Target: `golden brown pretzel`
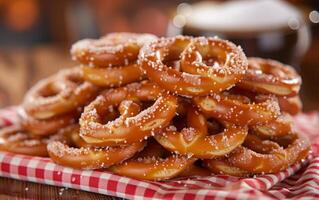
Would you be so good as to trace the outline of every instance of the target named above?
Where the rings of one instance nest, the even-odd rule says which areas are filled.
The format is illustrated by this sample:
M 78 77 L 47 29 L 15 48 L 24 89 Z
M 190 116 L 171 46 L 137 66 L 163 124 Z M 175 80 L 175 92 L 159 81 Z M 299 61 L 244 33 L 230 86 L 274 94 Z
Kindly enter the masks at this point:
M 108 169 L 117 174 L 134 178 L 138 179 L 149 180 L 155 180 L 157 181 L 170 179 L 176 177 L 191 166 L 195 161 L 197 159 L 191 158 L 190 159 L 185 156 L 170 154 L 170 153 L 166 156 L 165 150 L 157 144 L 152 141 L 145 149 L 134 158 L 126 161 L 121 164 L 115 165 Z
M 187 121 L 187 128 L 181 129 L 183 131 L 169 130 L 173 128 L 170 127 L 165 131 L 161 134 L 158 134 L 154 136 L 159 143 L 167 149 L 173 152 L 177 152 L 180 154 L 192 156 L 197 158 L 210 159 L 218 156 L 222 156 L 230 152 L 239 146 L 243 143 L 248 132 L 247 126 L 238 126 L 228 123 L 224 123 L 225 129 L 217 134 L 213 135 L 209 135 L 207 131 L 207 123 L 205 117 L 198 111 L 194 108 L 188 108 Z
M 95 145 L 101 145 L 116 146 L 120 144 L 129 144 L 135 142 L 141 141 L 151 135 L 165 127 L 170 123 L 171 119 L 175 116 L 175 112 L 177 107 L 177 97 L 166 93 L 162 94 L 162 90 L 154 84 L 147 82 L 140 83 L 136 83 L 123 87 L 109 90 L 103 93 L 87 106 L 82 114 L 80 120 L 81 130 L 80 128 L 81 137 L 88 143 Z M 104 116 L 108 114 L 113 106 L 118 106 L 123 100 L 144 101 L 156 101 L 153 105 L 133 117 L 125 117 L 121 115 L 120 117 L 112 121 L 108 121 L 105 125 L 102 120 Z
M 29 115 L 21 108 L 18 111 L 19 115 L 21 119 L 21 125 L 23 129 L 29 132 L 33 135 L 44 136 L 55 134 L 58 130 L 76 122 L 79 116 L 79 112 L 73 112 L 64 114 L 64 115 L 52 117 L 52 118 L 40 120 L 33 117 Z
M 203 112 L 207 116 L 212 117 L 240 125 L 249 125 L 264 124 L 277 118 L 280 113 L 277 98 L 273 96 L 269 95 L 257 95 L 253 100 L 253 102 L 249 101 L 243 101 L 247 98 L 243 98 L 237 95 L 233 95 L 225 92 L 218 94 L 214 94 L 210 96 L 202 97 L 196 97 L 193 99 L 195 104 L 198 106 L 199 110 Z
M 66 134 L 69 140 L 72 145 L 78 148 L 85 147 L 91 147 L 93 146 L 87 143 L 81 138 L 79 134 L 80 126 L 77 124 L 73 124 L 75 125 L 71 125 L 63 129 L 63 130 Z
M 292 115 L 295 115 L 301 112 L 302 110 L 302 103 L 300 98 L 298 94 L 297 96 L 291 97 L 278 97 L 278 99 L 281 111 L 286 112 Z
M 117 67 L 112 67 L 104 68 L 85 66 L 81 66 L 81 69 L 83 73 L 84 77 L 85 80 L 92 83 L 93 84 L 102 87 L 113 87 L 120 86 L 136 81 L 140 80 L 143 78 L 143 74 L 141 69 L 140 69 L 139 65 L 135 64 L 129 64 L 129 65 Z
M 257 125 L 251 127 L 251 130 L 257 134 L 260 135 L 268 137 L 277 136 L 283 136 L 288 134 L 292 132 L 293 121 L 291 117 L 288 113 L 282 113 L 278 118 L 269 122 L 265 124 L 261 124 Z
M 47 149 L 47 143 L 51 140 L 61 140 L 61 141 L 65 138 L 60 137 L 60 135 L 54 136 L 50 138 L 32 138 L 30 134 L 23 129 L 20 125 L 14 125 L 12 126 L 6 127 L 1 129 L 0 132 L 0 151 L 5 151 L 14 153 L 19 154 L 21 154 L 33 156 L 39 156 L 43 157 L 48 156 Z
M 261 93 L 271 94 L 275 94 L 279 96 L 294 96 L 299 93 L 301 82 L 301 78 L 293 68 L 287 65 L 285 65 L 277 61 L 272 60 L 268 59 L 256 58 L 249 58 L 247 63 L 249 63 L 247 72 L 243 81 L 238 84 L 239 87 L 247 89 Z
M 86 142 L 82 139 L 79 133 L 80 127 L 77 123 L 76 125 L 70 126 L 69 126 L 67 131 L 67 136 L 73 145 L 80 148 L 83 147 L 92 147 L 93 145 Z M 129 117 L 134 116 L 140 112 L 140 105 L 130 100 L 125 100 L 121 102 L 118 108 L 120 114 L 124 117 Z
M 80 169 L 93 169 L 106 168 L 110 166 L 121 162 L 133 156 L 144 148 L 145 142 L 134 143 L 126 146 L 110 147 L 96 148 L 98 147 L 83 147 L 79 148 L 71 147 L 61 142 L 55 141 L 48 144 L 47 148 L 49 155 L 53 161 L 59 164 L 70 167 Z M 74 134 L 74 131 L 78 130 L 78 126 L 72 126 L 66 128 L 62 130 L 66 135 L 70 134 Z M 67 132 L 71 131 L 71 133 Z
M 223 174 L 242 177 L 245 176 L 249 176 L 255 173 L 253 173 L 235 166 L 230 163 L 227 158 L 229 157 L 223 157 L 225 158 L 221 158 L 206 160 L 204 162 L 205 166 L 212 172 L 216 174 Z M 277 150 L 280 150 L 281 148 L 277 143 L 267 140 L 262 140 L 258 137 L 254 135 L 247 135 L 246 139 L 243 145 L 247 148 L 251 149 L 256 152 L 259 153 L 263 153 L 265 154 L 273 152 Z
M 287 147 L 278 149 L 273 149 L 275 150 L 265 153 L 258 153 L 248 148 L 244 147 L 240 147 L 233 151 L 229 157 L 227 161 L 234 166 L 252 173 L 276 173 L 287 168 L 291 165 L 305 158 L 309 153 L 311 146 L 309 140 L 302 136 L 299 136 L 298 138 L 292 141 Z
M 105 168 L 120 162 L 134 156 L 134 154 L 143 148 L 145 142 L 138 143 L 134 143 L 130 145 L 119 147 L 107 147 L 103 148 L 89 147 L 76 148 L 67 146 L 67 145 L 60 142 L 52 142 L 48 144 L 48 151 L 50 156 L 53 161 L 64 166 L 80 169 L 94 169 Z
M 250 175 L 252 174 L 247 171 L 243 170 L 230 164 L 226 159 L 209 159 L 211 160 L 206 160 L 204 161 L 206 168 L 208 168 L 212 173 L 216 174 L 231 175 L 229 176 L 245 177 Z
M 46 119 L 73 111 L 86 104 L 96 96 L 98 91 L 98 88 L 88 82 L 84 82 L 82 72 L 77 68 L 71 68 L 73 69 L 64 70 L 55 75 L 40 81 L 28 91 L 26 95 L 23 103 L 23 107 L 28 114 L 37 119 Z
M 145 45 L 141 50 L 139 57 L 139 62 L 151 81 L 153 81 L 163 88 L 175 93 L 188 96 L 205 95 L 214 92 L 219 92 L 228 89 L 241 80 L 247 66 L 247 60 L 242 50 L 234 45 L 234 44 L 227 41 L 214 38 L 194 38 L 183 36 L 178 36 L 171 38 L 163 38 L 153 42 L 149 45 Z M 190 72 L 190 73 L 178 71 L 174 65 L 170 66 L 166 65 L 172 61 L 180 59 L 182 53 L 181 64 L 185 70 Z M 202 60 L 202 55 L 205 60 L 218 58 L 219 63 L 218 67 L 208 67 Z
M 137 103 L 132 100 L 123 100 L 120 104 L 118 108 L 119 112 L 120 113 L 122 117 L 132 117 L 138 114 L 141 110 L 141 106 Z
M 156 39 L 157 37 L 151 34 L 140 34 L 120 32 L 118 33 L 111 33 L 99 39 L 87 39 L 81 40 L 74 44 L 71 49 L 71 53 L 74 59 L 82 63 L 87 65 L 106 67 L 122 65 L 126 65 L 136 60 L 139 53 L 140 48 L 145 44 L 151 41 Z

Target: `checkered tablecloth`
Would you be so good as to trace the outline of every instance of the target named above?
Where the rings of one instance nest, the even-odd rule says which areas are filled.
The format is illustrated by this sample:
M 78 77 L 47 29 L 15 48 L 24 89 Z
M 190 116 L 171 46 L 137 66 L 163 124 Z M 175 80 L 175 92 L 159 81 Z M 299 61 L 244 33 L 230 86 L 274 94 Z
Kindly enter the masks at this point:
M 296 199 L 319 199 L 319 120 L 318 113 L 314 113 L 301 114 L 295 117 L 296 129 L 302 133 L 308 135 L 311 139 L 313 143 L 313 153 L 304 162 L 293 166 L 286 170 L 277 174 L 264 175 L 251 178 L 240 178 L 228 176 L 215 176 L 185 179 L 175 180 L 164 182 L 141 181 L 116 175 L 98 170 L 94 171 L 77 170 L 61 166 L 55 164 L 48 158 L 33 157 L 0 152 L 0 176 L 58 186 L 77 189 L 131 199 L 210 199 L 214 198 L 219 199 L 283 199 L 287 198 Z M 15 108 L 9 108 L 0 111 L 0 127 L 7 126 L 18 121 Z

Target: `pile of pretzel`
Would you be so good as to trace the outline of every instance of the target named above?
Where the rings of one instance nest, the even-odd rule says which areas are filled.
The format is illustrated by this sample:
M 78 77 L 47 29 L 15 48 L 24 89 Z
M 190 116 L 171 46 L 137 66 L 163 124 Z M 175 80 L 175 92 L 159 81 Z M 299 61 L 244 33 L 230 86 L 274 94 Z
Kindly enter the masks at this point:
M 228 41 L 216 38 L 178 36 L 170 38 L 159 38 L 149 34 L 113 33 L 96 40 L 88 39 L 79 41 L 72 46 L 71 53 L 73 58 L 81 64 L 77 67 L 61 71 L 50 77 L 40 81 L 28 91 L 20 110 L 21 124 L 2 129 L 0 135 L 0 150 L 35 156 L 50 156 L 53 161 L 64 166 L 80 169 L 104 169 L 120 175 L 147 180 L 165 180 L 177 177 L 203 176 L 213 174 L 224 174 L 236 176 L 249 176 L 265 173 L 276 173 L 304 159 L 310 153 L 310 144 L 308 140 L 294 131 L 291 116 L 300 112 L 302 106 L 298 94 L 302 79 L 291 67 L 272 60 L 257 58 L 246 58 L 241 48 Z

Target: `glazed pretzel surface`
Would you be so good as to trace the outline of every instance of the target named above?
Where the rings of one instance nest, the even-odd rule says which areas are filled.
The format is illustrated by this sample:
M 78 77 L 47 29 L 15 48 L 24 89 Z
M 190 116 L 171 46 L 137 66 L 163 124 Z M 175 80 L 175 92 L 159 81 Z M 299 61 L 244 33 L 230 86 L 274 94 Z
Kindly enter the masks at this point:
M 54 141 L 49 143 L 47 147 L 48 152 L 52 160 L 57 163 L 66 166 L 79 169 L 91 169 L 106 168 L 110 166 L 121 162 L 133 156 L 144 148 L 146 142 L 142 142 L 131 144 L 126 146 L 108 147 L 100 147 L 87 146 L 78 148 L 76 147 L 71 147 L 67 144 L 58 141 Z M 63 132 L 67 132 L 63 134 L 70 134 L 69 131 L 73 132 L 78 130 L 78 127 L 74 126 L 70 126 L 61 131 Z
M 141 141 L 168 125 L 173 117 L 174 117 L 177 106 L 177 97 L 166 93 L 162 95 L 161 90 L 158 86 L 148 82 L 144 82 L 142 83 L 136 83 L 123 87 L 106 91 L 99 96 L 86 107 L 80 119 L 81 131 L 80 129 L 81 137 L 88 143 L 99 145 L 113 145 L 126 144 Z M 112 106 L 117 106 L 125 99 L 139 101 L 155 101 L 155 103 L 135 116 L 131 117 L 126 117 L 122 115 L 116 119 L 105 124 L 102 122 L 103 116 L 108 114 L 112 108 Z
M 173 129 L 177 128 L 168 127 L 168 129 L 161 134 L 155 135 L 156 140 L 162 145 L 166 148 L 173 152 L 177 152 L 181 154 L 192 156 L 198 158 L 208 159 L 224 155 L 230 152 L 243 143 L 248 132 L 247 127 L 243 126 L 238 126 L 228 123 L 224 123 L 225 129 L 217 134 L 209 135 L 207 129 L 207 125 L 206 118 L 198 111 L 194 108 L 188 108 L 187 119 L 187 127 L 183 129 L 179 132 Z
M 55 75 L 40 81 L 28 91 L 23 102 L 23 106 L 26 112 L 33 117 L 37 119 L 46 119 L 73 111 L 84 105 L 94 98 L 98 92 L 98 88 L 90 83 L 84 81 L 83 76 L 79 68 L 74 68 L 70 69 L 64 70 Z
M 224 92 L 226 93 L 212 94 L 211 96 L 201 97 L 196 97 L 193 99 L 195 104 L 198 106 L 199 110 L 203 112 L 206 116 L 213 117 L 227 121 L 235 124 L 242 125 L 253 125 L 266 123 L 273 120 L 277 118 L 280 113 L 280 111 L 277 98 L 273 96 L 269 95 L 256 95 L 253 99 L 245 98 L 245 96 L 238 95 L 234 95 Z
M 6 151 L 14 153 L 27 155 L 34 156 L 47 157 L 48 155 L 47 148 L 47 144 L 48 142 L 57 140 L 58 141 L 63 141 L 66 139 L 61 135 L 60 134 L 52 136 L 48 138 L 39 138 L 33 137 L 19 125 L 13 125 L 8 127 L 0 129 L 0 150 L 2 151 Z
M 149 45 L 145 45 L 141 50 L 139 57 L 139 62 L 150 80 L 155 82 L 160 86 L 174 93 L 186 96 L 206 95 L 212 92 L 219 92 L 227 89 L 231 87 L 240 80 L 244 73 L 247 66 L 247 60 L 243 52 L 233 44 L 223 40 L 212 38 L 200 38 L 194 39 L 190 37 L 180 36 L 172 38 L 164 38 L 153 42 Z M 189 72 L 178 71 L 174 66 L 168 66 L 167 64 L 180 59 L 181 59 L 181 68 Z M 206 59 L 213 59 L 217 58 L 216 63 L 219 63 L 215 66 L 209 67 L 202 61 L 203 57 Z
M 136 60 L 139 53 L 139 51 L 143 44 L 148 43 L 158 37 L 150 34 L 140 34 L 128 33 L 122 32 L 124 33 L 112 33 L 105 36 L 99 39 L 87 39 L 81 40 L 74 44 L 71 49 L 71 53 L 74 59 L 77 60 L 83 64 L 86 64 L 95 66 L 108 67 L 113 66 L 126 65 L 131 62 Z
M 249 58 L 248 61 L 249 65 L 244 80 L 237 85 L 240 87 L 251 90 L 261 93 L 271 94 L 275 94 L 279 96 L 294 96 L 299 93 L 301 82 L 301 78 L 293 68 L 287 65 L 285 65 L 277 61 L 272 60 L 268 59 L 256 58 Z
M 185 156 L 178 155 L 172 154 L 165 155 L 165 149 L 153 143 L 151 145 L 147 146 L 142 152 L 133 159 L 128 160 L 121 164 L 112 166 L 109 170 L 117 174 L 135 178 L 137 179 L 150 180 L 155 180 L 157 181 L 170 179 L 176 177 L 182 173 L 190 167 L 196 160 L 196 159 Z M 155 145 L 155 149 L 153 148 Z

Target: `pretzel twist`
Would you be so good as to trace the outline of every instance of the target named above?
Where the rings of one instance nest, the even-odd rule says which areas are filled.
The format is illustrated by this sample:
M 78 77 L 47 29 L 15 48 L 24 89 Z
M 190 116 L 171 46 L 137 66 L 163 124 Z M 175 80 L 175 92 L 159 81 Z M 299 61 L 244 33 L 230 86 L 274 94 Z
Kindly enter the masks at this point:
M 193 158 L 187 158 L 187 156 L 183 156 L 179 155 L 171 154 L 163 158 L 163 154 L 165 154 L 165 149 L 155 144 L 151 143 L 152 145 L 147 146 L 142 152 L 133 159 L 128 160 L 121 164 L 112 166 L 109 170 L 117 174 L 134 178 L 138 179 L 149 180 L 155 180 L 157 181 L 170 179 L 176 177 L 191 166 L 197 160 Z M 155 146 L 155 149 L 152 147 Z
M 272 60 L 268 59 L 256 58 L 249 58 L 247 63 L 249 63 L 247 72 L 243 81 L 238 84 L 239 87 L 251 90 L 256 92 L 268 94 L 275 94 L 279 96 L 294 96 L 299 93 L 301 82 L 301 78 L 293 68 L 287 65 L 285 65 L 277 61 Z
M 85 108 L 80 120 L 81 129 L 80 130 L 81 136 L 88 144 L 114 146 L 121 144 L 129 144 L 135 142 L 141 141 L 160 130 L 166 127 L 174 116 L 177 106 L 177 97 L 166 93 L 162 95 L 162 90 L 157 86 L 148 82 L 141 83 L 136 83 L 123 87 L 106 91 L 99 96 Z M 113 106 L 118 106 L 123 100 L 144 101 L 156 101 L 153 105 L 133 117 L 126 117 L 122 115 L 116 119 L 105 124 L 102 121 L 103 117 L 112 111 Z
M 194 39 L 190 37 L 181 36 L 170 38 L 164 38 L 153 42 L 149 45 L 145 45 L 141 50 L 139 57 L 139 62 L 150 80 L 155 82 L 160 86 L 168 90 L 177 94 L 187 96 L 206 95 L 212 92 L 220 92 L 229 88 L 241 80 L 247 67 L 247 60 L 242 50 L 230 42 L 214 38 L 198 38 Z M 181 65 L 185 72 L 176 70 L 176 67 L 167 65 L 172 61 L 180 59 L 181 56 Z M 216 66 L 210 67 L 203 63 L 203 56 L 205 60 L 217 58 Z
M 12 126 L 6 127 L 1 129 L 0 132 L 0 151 L 5 151 L 14 153 L 19 154 L 34 156 L 46 157 L 48 156 L 47 147 L 47 143 L 51 141 L 56 140 L 64 141 L 66 139 L 60 135 L 60 134 L 52 136 L 48 138 L 37 138 L 33 137 L 19 125 L 14 125 Z
M 289 166 L 306 158 L 309 153 L 311 147 L 308 140 L 302 136 L 298 136 L 298 138 L 290 142 L 288 146 L 284 148 L 277 148 L 272 151 L 268 151 L 259 153 L 250 149 L 246 147 L 240 147 L 233 151 L 229 157 L 227 161 L 234 166 L 252 173 L 276 173 L 280 171 L 288 168 Z M 264 143 L 268 141 L 263 141 Z
M 136 60 L 139 53 L 140 48 L 145 44 L 150 42 L 156 39 L 157 37 L 151 34 L 137 34 L 131 33 L 120 32 L 116 33 L 111 33 L 99 39 L 87 39 L 81 40 L 74 44 L 71 49 L 71 54 L 74 60 L 76 60 L 83 64 L 87 65 L 105 67 L 117 66 L 121 66 L 126 65 Z
M 86 146 L 78 148 L 76 147 L 71 147 L 68 145 L 61 142 L 55 141 L 48 144 L 47 148 L 49 155 L 53 161 L 59 164 L 70 167 L 78 169 L 93 169 L 106 168 L 130 158 L 143 149 L 145 145 L 145 142 L 135 143 L 125 146 L 109 147 L 105 147 L 101 148 L 90 146 Z M 78 126 L 72 126 L 66 128 L 62 130 L 66 134 L 74 134 L 74 132 L 78 130 Z
M 273 96 L 269 95 L 257 95 L 253 100 L 253 102 L 249 101 L 245 101 L 241 96 L 224 93 L 214 94 L 210 96 L 202 97 L 194 97 L 194 103 L 198 106 L 199 110 L 203 112 L 207 116 L 212 117 L 230 122 L 235 124 L 242 125 L 251 125 L 264 124 L 271 121 L 275 119 L 280 115 L 280 111 L 277 99 Z
M 205 117 L 199 112 L 193 108 L 189 108 L 187 116 L 187 124 L 188 128 L 184 128 L 180 133 L 174 130 L 168 130 L 160 134 L 155 135 L 156 140 L 163 146 L 171 151 L 180 153 L 178 154 L 189 155 L 198 158 L 208 159 L 213 158 L 218 156 L 222 156 L 230 152 L 239 146 L 243 143 L 248 132 L 247 127 L 243 126 L 238 126 L 227 123 L 225 123 L 225 129 L 217 134 L 213 135 L 209 135 L 207 131 L 207 123 Z
M 71 68 L 73 69 L 64 70 L 55 75 L 40 81 L 28 91 L 26 95 L 23 103 L 23 107 L 27 113 L 29 115 L 37 119 L 46 119 L 61 115 L 73 111 L 86 104 L 95 97 L 99 89 L 90 83 L 84 81 L 82 74 L 78 68 Z
M 20 108 L 18 111 L 19 115 L 21 119 L 21 125 L 25 130 L 29 132 L 33 135 L 42 136 L 46 136 L 54 134 L 60 129 L 65 127 L 76 122 L 78 117 L 79 117 L 79 113 L 77 112 L 73 112 L 69 113 L 59 116 L 57 116 L 47 119 L 40 120 L 33 117 L 27 114 L 24 110 Z

